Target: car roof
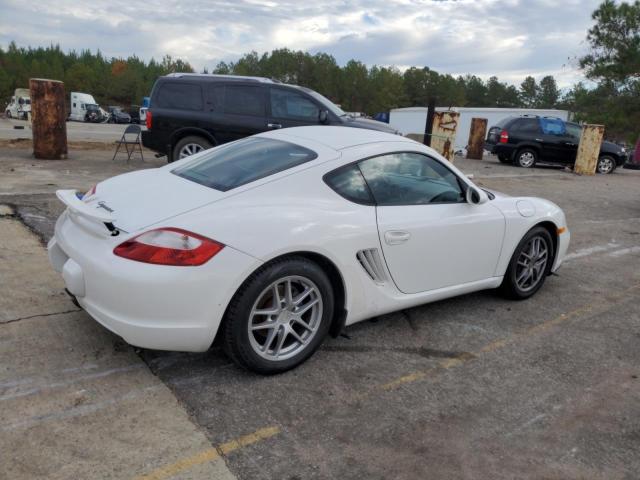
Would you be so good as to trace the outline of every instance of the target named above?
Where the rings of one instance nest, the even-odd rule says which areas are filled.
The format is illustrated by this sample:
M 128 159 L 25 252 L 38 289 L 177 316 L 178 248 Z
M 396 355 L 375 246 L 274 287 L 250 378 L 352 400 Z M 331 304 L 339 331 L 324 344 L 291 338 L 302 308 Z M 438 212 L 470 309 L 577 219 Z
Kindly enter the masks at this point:
M 263 83 L 278 84 L 282 83 L 277 80 L 264 77 L 234 75 L 212 74 L 190 73 L 183 73 L 178 72 L 165 75 L 164 78 L 184 78 L 197 79 L 213 81 L 221 81 L 225 80 L 232 81 L 245 81 Z
M 260 136 L 294 142 L 297 140 L 304 140 L 319 143 L 329 147 L 335 150 L 341 150 L 359 145 L 386 142 L 406 142 L 410 144 L 416 143 L 413 140 L 397 135 L 379 131 L 360 128 L 341 126 L 303 126 L 271 131 L 259 134 Z

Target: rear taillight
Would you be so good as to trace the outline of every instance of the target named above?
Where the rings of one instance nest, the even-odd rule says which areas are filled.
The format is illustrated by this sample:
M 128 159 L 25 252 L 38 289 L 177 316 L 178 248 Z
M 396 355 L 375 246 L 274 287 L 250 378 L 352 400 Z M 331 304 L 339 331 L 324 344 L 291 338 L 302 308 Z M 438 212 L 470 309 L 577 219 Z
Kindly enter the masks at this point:
M 147 129 L 151 129 L 152 127 L 152 112 L 149 110 L 147 110 L 145 117 L 146 127 Z
M 117 246 L 113 251 L 115 255 L 131 260 L 152 264 L 176 266 L 196 266 L 204 264 L 223 249 L 224 245 L 215 241 L 197 234 L 176 228 L 167 227 L 146 232 L 130 239 Z
M 500 134 L 500 143 L 508 143 L 509 137 L 509 135 L 507 131 L 506 130 L 502 130 Z

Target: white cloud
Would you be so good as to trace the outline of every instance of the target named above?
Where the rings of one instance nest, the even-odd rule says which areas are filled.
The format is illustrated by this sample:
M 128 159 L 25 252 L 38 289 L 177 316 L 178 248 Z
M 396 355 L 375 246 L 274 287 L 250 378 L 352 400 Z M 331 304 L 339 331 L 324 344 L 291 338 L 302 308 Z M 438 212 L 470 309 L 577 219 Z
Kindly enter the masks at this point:
M 0 45 L 6 46 L 12 39 L 22 46 L 35 46 L 59 43 L 63 49 L 99 49 L 107 56 L 127 56 L 135 54 L 144 59 L 159 58 L 166 54 L 185 59 L 199 69 L 214 66 L 219 60 L 236 60 L 241 54 L 254 50 L 261 52 L 283 47 L 331 53 L 341 64 L 353 58 L 371 65 L 426 66 L 443 73 L 460 74 L 471 73 L 486 78 L 493 75 L 518 84 L 525 75 L 556 74 L 561 85 L 569 85 L 581 76 L 569 59 L 582 53 L 591 13 L 598 6 L 599 0 L 445 0 L 438 1 L 394 0 L 317 0 L 313 2 L 290 0 L 150 0 L 143 2 L 124 0 L 93 0 L 89 2 L 58 0 L 54 3 L 0 0 Z

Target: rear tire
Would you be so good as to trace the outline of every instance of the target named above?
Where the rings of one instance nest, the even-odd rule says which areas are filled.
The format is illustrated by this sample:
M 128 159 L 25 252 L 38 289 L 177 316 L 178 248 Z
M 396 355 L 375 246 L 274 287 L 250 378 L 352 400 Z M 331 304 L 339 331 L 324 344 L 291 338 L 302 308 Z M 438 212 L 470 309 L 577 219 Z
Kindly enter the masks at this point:
M 519 166 L 523 168 L 532 168 L 536 164 L 538 159 L 538 155 L 536 151 L 530 148 L 523 148 L 517 152 L 516 157 L 515 163 Z
M 224 319 L 222 336 L 224 352 L 237 364 L 254 372 L 264 374 L 277 374 L 295 367 L 309 358 L 322 343 L 330 327 L 334 310 L 334 296 L 329 278 L 319 265 L 305 258 L 295 256 L 277 260 L 260 268 L 246 280 L 236 293 L 229 305 Z
M 521 300 L 531 297 L 542 287 L 551 268 L 555 257 L 552 239 L 547 229 L 541 226 L 536 226 L 530 230 L 519 243 L 514 252 L 500 287 L 501 293 L 508 298 Z
M 173 161 L 179 160 L 208 149 L 214 146 L 206 139 L 199 136 L 186 136 L 177 142 L 174 148 L 172 157 Z

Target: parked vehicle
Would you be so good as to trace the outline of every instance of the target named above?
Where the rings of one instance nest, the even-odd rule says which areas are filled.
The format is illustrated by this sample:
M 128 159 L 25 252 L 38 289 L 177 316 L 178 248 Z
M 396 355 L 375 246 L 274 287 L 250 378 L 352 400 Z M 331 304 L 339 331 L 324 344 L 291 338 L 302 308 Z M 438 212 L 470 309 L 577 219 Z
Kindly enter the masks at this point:
M 580 125 L 557 118 L 534 116 L 511 116 L 505 118 L 489 129 L 485 148 L 497 155 L 501 163 L 513 163 L 521 167 L 530 168 L 540 162 L 574 166 L 582 130 Z M 605 174 L 611 173 L 618 167 L 624 164 L 628 157 L 625 149 L 611 142 L 603 141 L 600 150 L 596 171 Z
M 128 113 L 131 119 L 131 123 L 137 124 L 141 124 L 139 112 L 140 114 L 140 106 L 136 105 L 131 105 L 127 113 Z
M 138 117 L 139 115 L 139 123 L 141 124 L 145 124 L 146 126 L 146 115 L 148 108 L 149 107 L 140 107 Z
M 29 89 L 19 88 L 14 90 L 14 94 L 11 98 L 10 102 L 5 106 L 5 114 L 6 118 L 27 119 L 28 115 L 31 111 L 31 106 L 30 93 Z
M 109 116 L 108 121 L 110 123 L 131 123 L 131 116 L 127 113 L 123 111 L 121 107 L 117 106 L 107 106 Z
M 105 111 L 100 108 L 92 95 L 80 92 L 71 92 L 70 96 L 71 102 L 69 120 L 85 122 L 99 122 L 106 121 L 108 116 Z
M 633 150 L 630 154 L 627 163 L 625 163 L 624 168 L 636 170 L 640 170 L 640 138 L 639 138 Z
M 146 115 L 147 130 L 141 136 L 145 147 L 167 156 L 170 162 L 212 147 L 268 130 L 308 125 L 336 125 L 363 128 L 389 132 L 396 131 L 383 123 L 366 119 L 356 119 L 349 116 L 329 100 L 315 91 L 302 87 L 280 83 L 266 78 L 220 75 L 175 73 L 159 78 L 154 85 L 151 95 L 150 107 Z
M 495 125 L 504 118 L 512 116 L 532 115 L 556 117 L 568 121 L 569 112 L 565 110 L 549 109 L 509 108 L 486 108 L 446 106 L 447 107 L 436 107 L 436 112 L 453 111 L 459 113 L 455 137 L 453 141 L 454 152 L 466 149 L 468 144 L 470 128 L 473 118 L 482 118 L 487 119 L 487 126 Z M 428 107 L 409 107 L 392 109 L 389 113 L 389 125 L 401 131 L 404 135 L 415 134 L 420 135 L 424 134 L 428 111 Z
M 59 190 L 56 195 L 68 207 L 58 220 L 48 250 L 52 266 L 63 275 L 67 289 L 92 317 L 133 345 L 155 349 L 205 351 L 219 330 L 226 353 L 240 365 L 261 373 L 278 373 L 307 360 L 328 333 L 336 335 L 347 325 L 379 315 L 478 290 L 499 288 L 507 297 L 525 300 L 541 288 L 547 275 L 559 269 L 569 245 L 569 233 L 562 209 L 547 200 L 529 197 L 511 197 L 481 189 L 433 149 L 403 137 L 372 130 L 316 126 L 271 131 L 208 150 L 164 167 L 132 172 L 101 182 L 83 196 L 74 190 Z

